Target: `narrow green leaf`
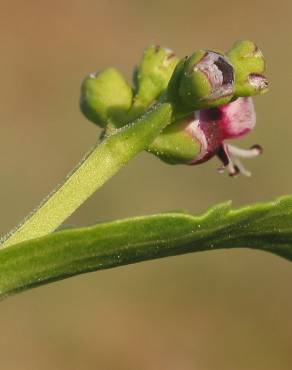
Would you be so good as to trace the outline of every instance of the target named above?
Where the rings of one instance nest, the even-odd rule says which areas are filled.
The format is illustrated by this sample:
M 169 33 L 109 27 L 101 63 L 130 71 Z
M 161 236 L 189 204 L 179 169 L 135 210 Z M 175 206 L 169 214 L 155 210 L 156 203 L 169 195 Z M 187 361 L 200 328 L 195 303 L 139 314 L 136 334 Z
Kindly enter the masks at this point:
M 102 223 L 86 228 L 63 230 L 38 239 L 31 240 L 5 248 L 0 250 L 0 297 L 4 297 L 20 291 L 82 273 L 124 265 L 157 258 L 199 251 L 226 248 L 248 247 L 271 252 L 286 258 L 292 261 L 292 196 L 284 196 L 272 202 L 252 205 L 237 209 L 232 211 L 230 202 L 217 205 L 200 216 L 194 216 L 179 212 L 173 212 Z

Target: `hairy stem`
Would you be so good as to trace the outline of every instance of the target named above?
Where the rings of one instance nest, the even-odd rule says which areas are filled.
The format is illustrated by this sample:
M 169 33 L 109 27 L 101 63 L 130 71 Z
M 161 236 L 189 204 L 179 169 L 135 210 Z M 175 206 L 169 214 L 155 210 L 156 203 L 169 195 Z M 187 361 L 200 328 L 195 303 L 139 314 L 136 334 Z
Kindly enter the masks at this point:
M 84 202 L 100 187 L 130 160 L 149 145 L 161 131 L 166 126 L 170 123 L 172 112 L 172 106 L 168 103 L 163 103 L 155 105 L 155 107 L 133 123 L 126 126 L 104 140 L 101 144 L 97 144 L 91 151 L 68 176 L 62 184 L 45 199 L 38 208 L 31 213 L 22 223 L 2 239 L 1 244 L 2 248 L 24 241 L 40 237 L 52 232 L 59 226 Z

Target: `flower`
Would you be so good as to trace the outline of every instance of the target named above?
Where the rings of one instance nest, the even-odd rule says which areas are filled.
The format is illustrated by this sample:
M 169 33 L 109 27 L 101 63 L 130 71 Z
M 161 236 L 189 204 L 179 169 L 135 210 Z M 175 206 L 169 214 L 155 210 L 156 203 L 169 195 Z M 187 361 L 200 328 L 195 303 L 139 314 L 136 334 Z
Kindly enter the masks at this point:
M 193 117 L 189 124 L 185 129 L 192 139 L 200 142 L 200 150 L 197 156 L 188 163 L 193 165 L 205 162 L 216 155 L 221 161 L 223 165 L 218 169 L 221 173 L 226 167 L 231 177 L 240 173 L 248 176 L 252 175 L 244 167 L 238 158 L 250 158 L 255 157 L 262 153 L 262 149 L 259 145 L 255 145 L 248 149 L 240 149 L 224 141 L 228 139 L 237 139 L 247 134 L 254 128 L 256 121 L 256 117 L 253 102 L 251 97 L 241 97 L 229 103 L 216 108 L 207 109 L 194 112 Z

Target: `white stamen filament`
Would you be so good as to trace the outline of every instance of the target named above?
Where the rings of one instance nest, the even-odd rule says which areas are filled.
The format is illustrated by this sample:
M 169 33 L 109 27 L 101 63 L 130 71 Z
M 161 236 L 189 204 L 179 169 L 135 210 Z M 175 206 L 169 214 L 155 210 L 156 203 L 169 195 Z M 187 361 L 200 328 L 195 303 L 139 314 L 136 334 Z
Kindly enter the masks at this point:
M 239 148 L 234 146 L 230 144 L 227 144 L 228 149 L 229 153 L 233 155 L 234 156 L 244 158 L 253 158 L 259 155 L 260 154 L 260 150 L 258 148 L 244 149 Z
M 245 176 L 249 177 L 251 176 L 251 172 L 246 169 L 241 162 L 237 157 L 233 157 L 232 155 L 232 160 L 234 165 L 237 166 L 238 169 L 240 173 L 241 173 Z
M 239 159 L 240 158 L 252 158 L 257 156 L 262 153 L 259 147 L 254 147 L 248 150 L 239 148 L 229 144 L 223 144 L 223 147 L 226 155 L 228 159 L 228 163 L 224 166 L 219 167 L 218 170 L 219 172 L 223 172 L 225 168 L 227 169 L 229 174 L 232 176 L 236 175 L 237 173 L 241 173 L 245 176 L 249 177 L 251 176 L 251 172 L 246 169 Z

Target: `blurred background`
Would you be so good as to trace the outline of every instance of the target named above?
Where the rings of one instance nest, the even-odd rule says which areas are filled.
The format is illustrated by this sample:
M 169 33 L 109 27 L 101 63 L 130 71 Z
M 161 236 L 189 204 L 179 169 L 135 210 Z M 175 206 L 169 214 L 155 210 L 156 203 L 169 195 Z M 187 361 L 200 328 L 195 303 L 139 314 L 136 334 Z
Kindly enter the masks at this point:
M 183 208 L 197 214 L 214 203 L 232 199 L 235 206 L 271 199 L 291 192 L 292 127 L 290 114 L 291 98 L 291 58 L 292 4 L 284 0 L 269 3 L 265 1 L 167 1 L 45 0 L 8 1 L 0 0 L 1 81 L 0 100 L 1 143 L 0 150 L 1 190 L 0 194 L 1 214 L 0 232 L 4 234 L 24 217 L 73 167 L 95 142 L 99 133 L 97 128 L 81 116 L 78 105 L 80 83 L 86 74 L 111 65 L 120 69 L 130 80 L 133 67 L 138 61 L 144 48 L 152 42 L 172 48 L 178 55 L 184 56 L 199 48 L 227 50 L 236 39 L 251 39 L 257 43 L 266 56 L 271 89 L 269 94 L 255 99 L 258 118 L 256 130 L 240 143 L 243 147 L 258 143 L 264 146 L 264 156 L 244 163 L 254 173 L 252 178 L 239 177 L 234 179 L 216 172 L 218 165 L 216 159 L 198 167 L 170 166 L 145 153 L 139 156 L 109 182 L 70 218 L 68 224 L 85 225 L 99 221 Z M 0 348 L 1 370 L 73 370 L 78 369 L 127 370 L 244 370 L 289 370 L 292 362 L 292 265 L 284 259 L 258 251 L 240 250 L 223 250 L 169 258 L 85 275 L 39 288 L 3 301 L 0 306 Z

